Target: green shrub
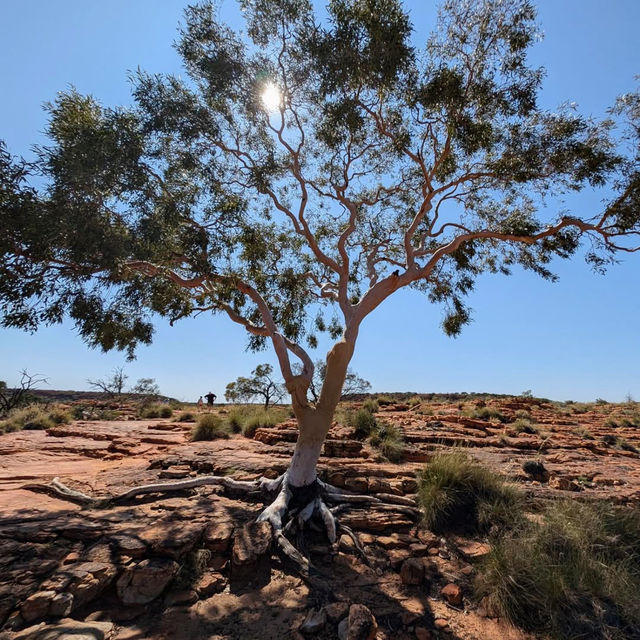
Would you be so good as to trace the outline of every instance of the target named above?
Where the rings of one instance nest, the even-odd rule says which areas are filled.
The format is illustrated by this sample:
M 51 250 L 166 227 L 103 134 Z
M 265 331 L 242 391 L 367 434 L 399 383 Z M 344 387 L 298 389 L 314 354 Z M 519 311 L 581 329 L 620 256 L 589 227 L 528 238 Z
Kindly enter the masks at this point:
M 416 395 L 417 396 L 412 396 L 407 402 L 408 405 L 412 407 L 418 406 L 422 403 L 422 399 L 420 396 Z
M 536 434 L 539 430 L 529 419 L 519 418 L 513 423 L 512 428 L 518 433 Z
M 19 431 L 23 429 L 28 430 L 44 430 L 52 428 L 58 424 L 66 423 L 70 422 L 70 417 L 67 412 L 57 407 L 48 410 L 36 405 L 31 405 L 26 407 L 12 410 L 4 421 L 0 421 L 0 433 Z
M 584 439 L 592 440 L 595 438 L 594 437 L 589 430 L 582 426 L 580 426 L 575 429 L 574 428 L 574 433 Z
M 255 411 L 247 417 L 242 427 L 242 432 L 245 437 L 253 438 L 257 429 L 262 428 L 272 428 L 278 424 L 279 420 L 274 412 L 267 410 L 258 410 L 260 411 Z
M 377 397 L 377 402 L 379 406 L 387 406 L 395 403 L 395 401 L 390 396 L 384 395 L 382 395 Z
M 488 597 L 488 604 L 502 616 L 529 632 L 555 638 L 623 639 L 640 637 L 640 514 L 637 510 L 611 506 L 605 503 L 583 503 L 575 501 L 563 501 L 550 505 L 541 521 L 524 522 L 508 536 L 495 542 L 479 573 L 476 585 L 477 597 Z
M 354 437 L 357 439 L 364 439 L 372 435 L 376 427 L 376 419 L 372 413 L 366 409 L 362 408 L 354 412 L 351 412 L 347 417 L 347 424 L 354 429 Z
M 399 428 L 387 422 L 383 422 L 377 424 L 374 432 L 370 439 L 371 444 L 379 449 L 382 454 L 391 462 L 398 463 L 403 460 L 405 447 L 402 433 Z
M 208 441 L 216 439 L 225 439 L 229 437 L 229 434 L 221 418 L 213 414 L 206 414 L 199 416 L 198 421 L 192 432 L 192 441 Z
M 638 453 L 638 449 L 633 445 L 623 438 L 616 438 L 616 447 L 622 450 L 629 451 L 629 452 Z
M 180 414 L 178 418 L 178 422 L 196 422 L 196 415 L 192 412 L 187 411 Z
M 497 409 L 489 407 L 480 407 L 472 410 L 469 414 L 470 418 L 481 420 L 489 420 L 496 419 L 503 423 L 509 422 L 507 418 Z
M 163 418 L 167 418 L 172 417 L 173 413 L 173 410 L 170 406 L 166 405 L 162 405 L 160 409 L 160 417 Z
M 525 419 L 530 420 L 531 418 L 531 414 L 528 410 L 520 409 L 522 410 L 517 410 L 515 413 L 515 417 L 518 419 Z
M 48 412 L 49 418 L 56 424 L 67 424 L 71 422 L 71 417 L 68 411 L 65 410 L 58 407 L 55 407 Z
M 245 418 L 240 410 L 235 408 L 231 410 L 226 419 L 226 421 L 229 426 L 231 432 L 236 434 L 242 432 Z
M 640 415 L 635 414 L 630 417 L 623 417 L 620 422 L 622 427 L 631 428 L 636 428 L 640 427 Z
M 367 398 L 363 403 L 362 408 L 368 411 L 373 414 L 379 411 L 379 405 L 378 401 L 372 398 Z
M 418 500 L 424 512 L 427 525 L 436 532 L 454 531 L 485 532 L 494 525 L 499 529 L 513 526 L 522 518 L 521 495 L 515 488 L 507 484 L 501 477 L 471 461 L 463 452 L 437 453 L 432 460 L 418 475 Z
M 140 417 L 149 419 L 168 418 L 173 415 L 173 411 L 170 406 L 164 404 L 152 403 L 141 406 L 138 413 Z

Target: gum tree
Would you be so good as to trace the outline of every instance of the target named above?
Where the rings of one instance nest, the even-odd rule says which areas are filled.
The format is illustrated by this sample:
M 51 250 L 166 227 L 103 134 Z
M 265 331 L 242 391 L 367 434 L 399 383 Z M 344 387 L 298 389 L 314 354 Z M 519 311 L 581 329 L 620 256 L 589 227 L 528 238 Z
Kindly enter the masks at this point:
M 252 372 L 250 377 L 244 377 L 242 376 L 226 385 L 225 398 L 231 402 L 247 402 L 260 398 L 264 400 L 264 408 L 268 409 L 270 403 L 275 402 L 280 402 L 284 396 L 286 392 L 281 383 L 277 382 L 273 377 L 273 367 L 269 364 L 260 364 Z
M 277 497 L 262 515 L 279 533 L 293 503 L 300 509 L 300 521 L 319 513 L 335 540 L 335 518 L 325 503 L 348 499 L 318 481 L 316 467 L 363 321 L 400 288 L 412 286 L 444 309 L 443 330 L 455 336 L 471 316 L 464 299 L 480 273 L 507 273 L 517 264 L 551 280 L 550 260 L 574 256 L 583 241 L 588 262 L 600 270 L 619 253 L 638 250 L 638 95 L 620 97 L 606 122 L 583 117 L 569 105 L 549 113 L 536 104 L 544 72 L 527 64 L 527 51 L 538 35 L 532 4 L 526 0 L 444 0 L 436 27 L 423 49 L 414 48 L 409 16 L 397 0 L 330 0 L 327 15 L 320 18 L 307 0 L 242 0 L 246 34 L 235 33 L 218 20 L 216 8 L 207 2 L 187 8 L 177 47 L 184 64 L 185 76 L 134 74 L 132 107 L 104 108 L 95 99 L 67 90 L 49 105 L 48 143 L 31 166 L 2 153 L 0 183 L 3 224 L 0 298 L 4 325 L 29 329 L 69 317 L 90 345 L 129 350 L 151 340 L 153 313 L 175 320 L 198 313 L 223 313 L 247 330 L 250 349 L 273 348 L 300 428 L 297 443 L 286 476 L 257 484 Z M 556 197 L 587 187 L 605 187 L 610 199 L 599 210 L 562 212 Z M 325 359 L 326 375 L 316 403 L 307 400 L 315 367 L 306 347 L 315 347 L 318 331 L 327 331 L 335 341 Z M 30 173 L 43 174 L 47 187 L 35 189 L 29 180 Z M 232 479 L 200 479 L 188 483 L 233 483 Z

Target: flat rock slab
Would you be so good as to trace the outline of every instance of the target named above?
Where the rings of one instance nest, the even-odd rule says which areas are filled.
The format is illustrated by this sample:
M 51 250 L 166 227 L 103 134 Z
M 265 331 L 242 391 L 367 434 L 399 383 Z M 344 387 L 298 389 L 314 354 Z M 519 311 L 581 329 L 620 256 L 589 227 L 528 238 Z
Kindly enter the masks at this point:
M 64 619 L 55 624 L 48 625 L 43 623 L 38 625 L 32 626 L 17 633 L 0 633 L 0 640 L 108 640 L 114 637 L 115 633 L 115 626 L 109 622 L 82 622 L 71 619 Z

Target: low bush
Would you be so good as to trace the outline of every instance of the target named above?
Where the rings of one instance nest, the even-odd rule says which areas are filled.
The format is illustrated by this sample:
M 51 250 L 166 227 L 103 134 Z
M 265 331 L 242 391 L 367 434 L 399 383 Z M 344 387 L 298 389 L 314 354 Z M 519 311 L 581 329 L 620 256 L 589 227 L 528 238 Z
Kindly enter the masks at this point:
M 499 529 L 508 528 L 516 525 L 522 517 L 522 498 L 520 493 L 496 474 L 474 463 L 463 453 L 455 451 L 451 453 L 437 453 L 432 460 L 418 475 L 418 501 L 423 510 L 426 523 L 434 532 L 456 531 L 474 533 L 486 533 L 492 527 Z
M 227 423 L 229 426 L 231 432 L 236 434 L 242 432 L 244 423 L 245 417 L 242 412 L 238 409 L 235 408 L 231 410 L 226 418 Z
M 354 429 L 354 437 L 361 440 L 365 439 L 373 434 L 376 428 L 376 419 L 372 413 L 364 408 L 359 409 L 359 410 L 351 412 L 347 415 L 347 425 Z
M 390 396 L 384 395 L 382 395 L 377 397 L 377 402 L 379 406 L 387 406 L 395 403 L 395 401 Z
M 408 399 L 407 404 L 412 407 L 416 407 L 422 403 L 422 399 L 420 396 L 416 395 Z
M 59 407 L 55 407 L 47 412 L 49 419 L 56 424 L 69 424 L 71 421 L 71 417 L 68 411 Z
M 499 614 L 527 631 L 553 638 L 623 639 L 640 637 L 640 511 L 605 504 L 583 503 L 572 500 L 552 504 L 538 521 L 527 521 L 501 540 L 495 541 L 491 552 L 482 565 L 476 583 L 477 597 L 487 597 L 489 606 Z
M 496 419 L 503 423 L 508 422 L 508 418 L 497 409 L 489 407 L 483 407 L 479 408 L 476 408 L 470 411 L 465 410 L 465 414 L 474 419 L 481 420 L 492 420 Z
M 519 418 L 510 426 L 518 433 L 536 434 L 540 430 L 528 419 L 523 418 Z
M 575 434 L 583 438 L 583 439 L 592 440 L 594 439 L 594 437 L 589 430 L 582 426 L 577 427 L 573 430 Z
M 162 418 L 168 418 L 173 415 L 173 411 L 171 407 L 165 404 L 158 404 L 154 403 L 145 405 L 140 408 L 138 413 L 141 418 L 153 419 Z
M 210 441 L 216 439 L 225 439 L 229 437 L 229 434 L 221 418 L 213 414 L 204 414 L 198 417 L 198 421 L 192 432 L 192 437 L 190 438 L 194 441 Z
M 192 412 L 187 411 L 182 413 L 178 416 L 178 422 L 196 422 L 196 416 L 197 415 Z
M 53 427 L 59 424 L 65 424 L 71 422 L 71 417 L 67 411 L 58 407 L 54 407 L 50 409 L 46 409 L 36 405 L 31 405 L 26 407 L 12 410 L 8 415 L 6 419 L 0 422 L 0 433 L 11 432 L 22 430 L 45 430 Z
M 279 415 L 273 411 L 261 409 L 248 415 L 242 427 L 242 432 L 245 437 L 252 438 L 258 428 L 271 428 L 277 425 L 281 420 Z
M 531 413 L 527 410 L 520 409 L 522 410 L 517 410 L 515 413 L 515 417 L 518 419 L 525 419 L 530 420 L 531 418 Z
M 374 447 L 378 448 L 384 457 L 391 462 L 398 463 L 402 461 L 404 456 L 405 447 L 403 435 L 399 428 L 385 421 L 377 424 L 373 434 L 370 436 L 370 442 Z
M 379 405 L 378 401 L 372 398 L 367 398 L 363 403 L 362 408 L 368 411 L 373 414 L 379 411 Z
M 77 404 L 72 406 L 71 413 L 72 417 L 77 420 L 98 421 L 111 421 L 119 419 L 123 413 L 114 409 L 107 409 L 95 407 L 90 405 Z

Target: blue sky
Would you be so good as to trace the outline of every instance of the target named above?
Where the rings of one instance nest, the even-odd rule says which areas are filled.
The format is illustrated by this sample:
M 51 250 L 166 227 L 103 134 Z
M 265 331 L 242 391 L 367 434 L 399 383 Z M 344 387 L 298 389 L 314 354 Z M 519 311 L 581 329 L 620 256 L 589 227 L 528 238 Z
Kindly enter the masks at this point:
M 610 268 L 606 276 L 594 275 L 580 258 L 554 265 L 561 279 L 555 285 L 518 270 L 511 277 L 489 276 L 480 279 L 470 301 L 474 309 L 474 322 L 455 340 L 445 337 L 439 328 L 442 313 L 415 292 L 400 292 L 364 321 L 352 366 L 379 391 L 481 391 L 517 394 L 530 388 L 536 395 L 559 399 L 622 401 L 628 393 L 640 401 L 640 254 Z M 139 66 L 148 72 L 179 71 L 179 60 L 171 47 L 185 2 L 173 0 L 112 0 L 108 2 L 31 0 L 0 2 L 0 134 L 12 153 L 29 157 L 31 144 L 42 143 L 45 115 L 40 105 L 71 85 L 111 106 L 131 102 L 127 73 Z M 137 360 L 128 364 L 120 352 L 106 354 L 87 348 L 69 324 L 39 330 L 34 336 L 14 330 L 0 330 L 0 378 L 14 384 L 21 368 L 47 375 L 51 389 L 87 389 L 86 378 L 102 377 L 123 363 L 132 382 L 139 377 L 155 377 L 164 393 L 189 401 L 211 389 L 222 397 L 225 385 L 263 361 L 276 362 L 271 353 L 247 354 L 243 330 L 222 317 L 199 317 L 170 326 L 159 321 L 153 345 L 139 349 Z M 548 69 L 541 103 L 552 109 L 564 100 L 576 101 L 582 112 L 602 116 L 618 94 L 635 89 L 640 66 L 637 26 L 640 22 L 640 3 L 635 0 L 546 0 L 536 3 L 545 39 L 534 47 L 531 61 Z M 416 42 L 423 41 L 435 16 L 431 2 L 408 2 L 416 27 Z M 588 215 L 597 211 L 602 194 L 586 193 L 574 201 Z M 224 0 L 221 12 L 233 22 L 237 19 L 233 1 Z

